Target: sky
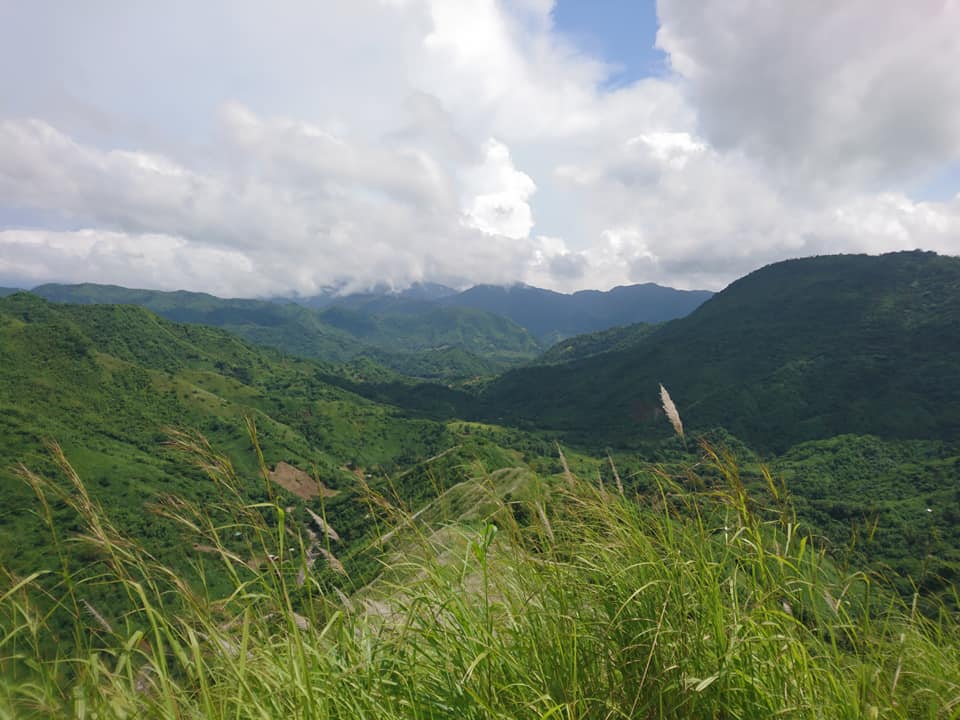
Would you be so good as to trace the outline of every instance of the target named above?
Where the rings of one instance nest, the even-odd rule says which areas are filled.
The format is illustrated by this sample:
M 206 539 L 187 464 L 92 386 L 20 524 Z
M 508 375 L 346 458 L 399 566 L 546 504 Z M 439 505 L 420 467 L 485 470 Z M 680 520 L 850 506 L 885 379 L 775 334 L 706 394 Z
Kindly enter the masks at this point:
M 30 287 L 45 282 L 100 282 L 135 287 L 199 290 L 223 296 L 312 295 L 332 286 L 347 291 L 428 281 L 463 287 L 478 283 L 525 283 L 566 292 L 643 282 L 715 290 L 768 262 L 816 254 L 924 249 L 960 255 L 960 0 L 349 0 L 85 0 L 0 0 L 0 285 Z

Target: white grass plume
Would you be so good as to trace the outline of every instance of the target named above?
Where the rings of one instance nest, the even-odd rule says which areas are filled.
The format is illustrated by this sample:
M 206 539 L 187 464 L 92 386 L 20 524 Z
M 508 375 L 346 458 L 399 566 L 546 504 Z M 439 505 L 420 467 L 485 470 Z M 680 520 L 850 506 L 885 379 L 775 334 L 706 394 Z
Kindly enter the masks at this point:
M 684 432 L 681 419 L 677 409 L 667 389 L 660 383 L 660 396 L 664 412 L 679 437 L 684 438 Z
M 331 540 L 339 542 L 340 538 L 336 531 L 320 516 L 308 507 L 305 508 L 305 509 L 319 529 Z

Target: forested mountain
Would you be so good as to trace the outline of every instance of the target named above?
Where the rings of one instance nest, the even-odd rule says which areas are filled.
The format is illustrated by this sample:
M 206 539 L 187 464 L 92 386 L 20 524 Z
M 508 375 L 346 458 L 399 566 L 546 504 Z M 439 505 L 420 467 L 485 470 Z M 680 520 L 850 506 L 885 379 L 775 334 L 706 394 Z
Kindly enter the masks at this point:
M 508 455 L 479 436 L 462 437 L 444 424 L 414 417 L 404 409 L 367 400 L 340 387 L 328 367 L 250 344 L 219 328 L 169 322 L 140 307 L 128 306 L 53 304 L 32 294 L 20 293 L 0 299 L 0 426 L 5 441 L 0 445 L 0 566 L 19 571 L 51 566 L 45 528 L 32 509 L 36 502 L 32 489 L 14 474 L 20 463 L 44 473 L 52 470 L 44 442 L 58 441 L 89 487 L 93 498 L 111 508 L 111 515 L 125 532 L 146 539 L 151 551 L 172 558 L 186 558 L 170 523 L 148 510 L 149 504 L 170 493 L 214 502 L 214 490 L 197 469 L 168 449 L 169 429 L 199 430 L 232 458 L 245 479 L 242 491 L 248 501 L 263 500 L 281 491 L 280 485 L 264 488 L 244 423 L 247 416 L 255 422 L 268 467 L 283 461 L 341 494 L 327 500 L 331 517 L 336 517 L 346 547 L 368 530 L 358 504 L 356 472 L 377 473 L 368 481 L 376 485 L 404 469 L 403 478 L 390 481 L 390 489 L 413 503 L 433 487 L 413 469 L 422 460 L 450 450 L 444 472 L 452 480 L 479 457 L 494 468 Z M 77 520 L 62 506 L 55 507 L 55 519 L 72 528 Z
M 677 290 L 650 283 L 617 287 L 605 292 L 590 290 L 581 291 L 569 295 L 523 285 L 503 286 L 481 285 L 440 300 L 444 305 L 476 308 L 508 317 L 527 329 L 543 342 L 548 345 L 568 337 L 641 322 L 654 323 L 682 317 L 690 313 L 711 296 L 711 292 Z
M 630 325 L 614 327 L 609 329 L 575 336 L 559 342 L 548 349 L 536 359 L 535 364 L 557 364 L 581 359 L 608 352 L 627 349 L 635 345 L 658 329 L 660 324 L 646 323 L 638 323 Z
M 516 362 L 534 357 L 540 349 L 536 341 L 522 328 L 505 318 L 469 308 L 445 308 L 423 300 L 373 296 L 355 308 L 337 307 L 317 311 L 296 304 L 244 299 L 222 299 L 203 293 L 137 290 L 105 285 L 50 285 L 35 287 L 31 292 L 54 302 L 124 304 L 140 305 L 170 320 L 221 327 L 251 341 L 304 357 L 339 363 L 364 355 L 400 372 L 414 376 L 433 377 L 466 376 L 496 372 Z
M 873 434 L 894 438 L 951 438 L 960 430 L 960 259 L 920 251 L 878 256 L 827 256 L 775 263 L 738 280 L 687 317 L 668 323 L 632 347 L 560 365 L 510 371 L 490 386 L 484 396 L 485 414 L 509 422 L 564 431 L 568 438 L 595 444 L 627 444 L 665 432 L 656 393 L 660 382 L 669 388 L 687 423 L 694 427 L 723 426 L 759 450 L 782 451 L 796 443 L 843 433 Z
M 318 296 L 292 300 L 302 305 L 315 308 L 341 307 L 375 313 L 400 313 L 426 307 L 426 303 L 480 310 L 508 318 L 529 331 L 545 347 L 571 336 L 642 322 L 655 323 L 685 316 L 711 296 L 710 292 L 677 290 L 649 283 L 629 286 L 620 286 L 607 291 L 588 290 L 565 294 L 524 285 L 501 286 L 479 285 L 461 292 L 442 285 L 418 283 L 403 291 L 393 292 L 385 288 L 364 293 L 338 294 L 332 291 Z
M 0 297 L 4 297 L 21 291 L 16 288 L 0 287 Z
M 368 357 L 398 372 L 415 377 L 438 379 L 491 375 L 532 359 L 553 343 L 575 335 L 606 330 L 639 322 L 656 322 L 684 316 L 709 297 L 711 293 L 680 291 L 649 284 L 614 288 L 608 292 L 584 291 L 568 295 L 525 286 L 478 286 L 461 293 L 442 285 L 421 282 L 397 293 L 384 289 L 338 296 L 334 291 L 308 298 L 283 300 L 221 299 L 205 293 L 138 290 L 106 285 L 42 285 L 31 291 L 53 302 L 140 305 L 170 320 L 222 327 L 254 342 L 302 356 L 333 362 L 344 362 L 360 356 Z M 553 351 L 544 361 L 551 362 L 579 355 L 566 348 Z M 596 342 L 603 344 L 636 331 L 615 331 Z

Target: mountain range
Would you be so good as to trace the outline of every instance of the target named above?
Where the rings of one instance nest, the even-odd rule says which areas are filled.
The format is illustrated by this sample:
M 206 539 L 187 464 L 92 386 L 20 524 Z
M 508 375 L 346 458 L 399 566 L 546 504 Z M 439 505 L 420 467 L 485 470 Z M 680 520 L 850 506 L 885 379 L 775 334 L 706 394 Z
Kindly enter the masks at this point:
M 498 288 L 482 285 L 461 293 L 441 285 L 419 284 L 400 292 L 381 291 L 338 296 L 328 294 L 296 300 L 221 299 L 205 293 L 140 290 L 96 284 L 66 285 L 48 284 L 35 287 L 31 292 L 53 302 L 88 304 L 130 304 L 144 307 L 172 321 L 219 326 L 252 341 L 301 356 L 332 362 L 345 362 L 363 355 L 404 375 L 432 379 L 490 375 L 533 359 L 550 343 L 577 332 L 603 330 L 626 322 L 657 321 L 686 314 L 711 294 L 644 285 L 616 288 L 606 293 L 591 291 L 567 295 L 528 287 Z
M 443 298 L 439 301 L 447 306 L 472 307 L 505 316 L 524 327 L 547 346 L 572 336 L 604 330 L 612 327 L 640 323 L 658 323 L 687 315 L 712 296 L 712 292 L 678 290 L 650 283 L 627 286 L 619 286 L 605 292 L 586 290 L 568 295 L 524 285 L 504 286 L 481 285 Z
M 172 321 L 202 324 L 223 328 L 257 344 L 273 347 L 295 355 L 337 363 L 365 356 L 407 375 L 425 377 L 488 374 L 533 357 L 539 352 L 539 345 L 524 329 L 504 318 L 465 308 L 445 308 L 423 301 L 394 298 L 378 306 L 354 307 L 334 305 L 318 310 L 295 304 L 252 299 L 222 299 L 203 293 L 136 290 L 106 285 L 45 285 L 34 288 L 31 293 L 57 303 L 128 304 L 144 307 Z

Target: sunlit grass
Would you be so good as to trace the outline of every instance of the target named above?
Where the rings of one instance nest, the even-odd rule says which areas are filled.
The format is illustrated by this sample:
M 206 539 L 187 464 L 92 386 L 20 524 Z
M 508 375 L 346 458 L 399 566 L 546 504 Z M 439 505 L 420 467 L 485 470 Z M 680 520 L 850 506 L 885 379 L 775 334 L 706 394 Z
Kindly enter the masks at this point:
M 374 544 L 385 566 L 378 579 L 362 587 L 327 582 L 338 551 L 325 528 L 294 523 L 280 503 L 243 504 L 232 465 L 198 438 L 178 436 L 175 441 L 220 488 L 220 504 L 201 508 L 169 497 L 157 508 L 184 528 L 185 552 L 196 553 L 200 582 L 186 579 L 150 556 L 136 539 L 121 537 L 57 449 L 53 454 L 69 483 L 60 485 L 23 470 L 37 494 L 40 515 L 49 502 L 68 503 L 83 517 L 83 538 L 67 537 L 52 525 L 56 546 L 82 541 L 101 561 L 81 573 L 64 566 L 59 576 L 6 577 L 0 593 L 0 717 L 187 718 L 960 718 L 960 633 L 955 618 L 922 616 L 869 574 L 842 574 L 813 544 L 794 518 L 783 488 L 771 483 L 772 508 L 761 508 L 746 494 L 733 459 L 704 445 L 703 462 L 710 477 L 679 480 L 651 471 L 659 491 L 642 498 L 565 472 L 554 479 L 478 472 L 470 486 L 448 491 L 431 510 L 413 514 L 369 490 L 365 498 L 384 529 Z M 126 613 L 106 618 L 86 600 L 87 588 L 106 584 L 126 596 Z M 203 567 L 217 562 L 231 582 L 225 593 L 205 586 Z M 57 650 L 53 618 L 67 615 L 74 636 Z M 483 512 L 453 512 L 467 498 Z

